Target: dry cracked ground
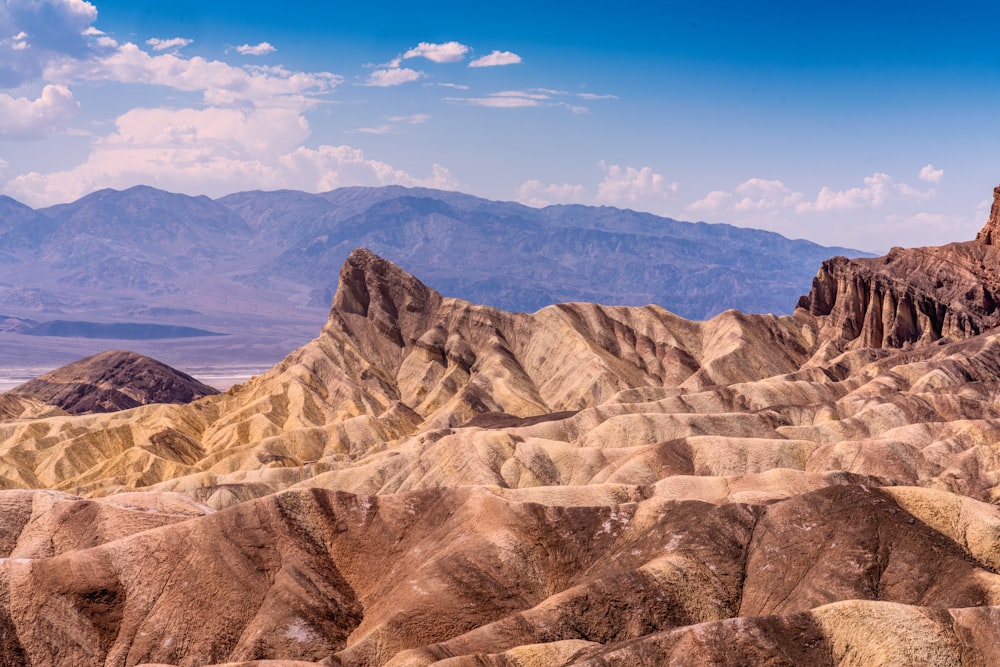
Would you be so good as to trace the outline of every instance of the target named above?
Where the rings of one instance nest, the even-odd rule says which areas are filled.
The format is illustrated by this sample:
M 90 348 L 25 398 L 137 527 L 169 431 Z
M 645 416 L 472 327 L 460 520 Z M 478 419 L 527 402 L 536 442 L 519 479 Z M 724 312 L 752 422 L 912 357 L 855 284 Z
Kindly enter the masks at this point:
M 174 665 L 246 664 L 355 666 L 762 665 L 997 665 L 1000 661 L 1000 333 L 993 333 L 1000 249 L 984 239 L 937 249 L 895 250 L 883 259 L 828 261 L 793 317 L 725 313 L 707 322 L 686 321 L 658 307 L 630 308 L 565 303 L 530 314 L 508 313 L 444 297 L 368 251 L 356 251 L 345 264 L 329 320 L 319 336 L 269 372 L 227 392 L 183 405 L 150 405 L 104 414 L 71 415 L 23 394 L 0 395 L 0 656 L 0 665 Z

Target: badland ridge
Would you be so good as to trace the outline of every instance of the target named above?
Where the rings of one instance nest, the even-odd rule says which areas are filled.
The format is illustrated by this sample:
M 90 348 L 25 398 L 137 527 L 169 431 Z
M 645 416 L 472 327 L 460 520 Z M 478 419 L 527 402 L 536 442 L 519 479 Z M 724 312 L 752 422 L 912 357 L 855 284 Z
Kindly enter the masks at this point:
M 518 314 L 447 297 L 370 250 L 354 250 L 343 264 L 328 321 L 318 336 L 266 373 L 226 392 L 184 405 L 149 405 L 107 414 L 70 416 L 29 399 L 6 398 L 0 427 L 0 601 L 0 665 L 200 665 L 278 660 L 284 665 L 958 665 L 989 665 L 1000 661 L 1000 333 L 995 333 L 997 247 L 981 239 L 937 248 L 895 249 L 882 259 L 830 259 L 790 316 L 751 315 L 729 310 L 703 322 L 684 319 L 658 306 L 628 307 L 575 302 Z

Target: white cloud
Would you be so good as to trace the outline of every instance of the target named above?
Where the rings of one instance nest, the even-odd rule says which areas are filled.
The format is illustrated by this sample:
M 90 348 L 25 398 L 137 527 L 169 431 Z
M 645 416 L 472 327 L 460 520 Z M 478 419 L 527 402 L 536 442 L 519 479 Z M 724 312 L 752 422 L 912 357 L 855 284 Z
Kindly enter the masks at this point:
M 678 183 L 669 181 L 661 174 L 654 172 L 651 167 L 636 168 L 629 166 L 623 168 L 618 165 L 608 165 L 603 161 L 599 164 L 605 172 L 605 178 L 599 185 L 595 200 L 600 203 L 619 205 L 641 205 L 654 206 L 672 198 L 677 193 Z
M 326 72 L 313 73 L 290 71 L 280 67 L 251 66 L 235 67 L 224 62 L 197 57 L 185 58 L 173 53 L 151 56 L 133 43 L 126 43 L 111 54 L 84 61 L 65 61 L 49 66 L 45 77 L 57 82 L 68 82 L 76 80 L 103 81 L 131 84 L 159 85 L 182 91 L 201 92 L 209 104 L 233 104 L 247 101 L 257 105 L 306 108 L 312 105 L 314 96 L 332 91 L 342 81 L 342 77 Z
M 421 178 L 377 160 L 368 159 L 360 150 L 346 146 L 323 146 L 313 149 L 301 146 L 309 134 L 309 124 L 297 110 L 280 108 L 241 110 L 230 108 L 200 109 L 135 109 L 117 118 L 115 132 L 94 142 L 88 160 L 69 170 L 50 173 L 33 172 L 16 176 L 6 184 L 6 192 L 30 205 L 39 206 L 70 201 L 101 187 L 124 188 L 144 183 L 172 191 L 218 196 L 237 191 L 259 188 L 292 188 L 314 192 L 344 185 L 373 185 L 396 184 L 454 188 L 458 183 L 446 168 L 434 164 L 429 177 Z
M 882 205 L 894 190 L 898 190 L 889 174 L 880 172 L 864 178 L 864 186 L 840 190 L 833 190 L 825 186 L 821 189 L 816 197 L 816 201 L 799 203 L 795 207 L 795 211 L 799 213 L 809 213 L 844 210 L 866 207 L 878 207 Z
M 517 201 L 529 206 L 542 207 L 558 203 L 574 203 L 583 202 L 586 198 L 586 189 L 583 185 L 565 184 L 544 184 L 537 180 L 529 180 L 521 185 L 517 192 Z
M 737 186 L 736 193 L 742 197 L 733 207 L 736 211 L 754 211 L 788 208 L 800 202 L 803 197 L 802 193 L 794 192 L 781 181 L 758 178 L 751 178 Z
M 686 210 L 694 212 L 714 212 L 724 207 L 734 197 L 731 193 L 719 190 L 715 190 L 708 193 L 703 199 L 693 202 L 686 207 Z
M 475 106 L 479 106 L 497 108 L 507 108 L 536 107 L 542 105 L 538 99 L 526 97 L 496 97 L 474 98 L 465 98 L 447 97 L 443 100 L 451 102 L 459 102 Z
M 392 124 L 385 124 L 374 127 L 364 127 L 354 130 L 354 132 L 376 135 L 383 135 L 392 133 L 397 130 L 397 126 Z
M 191 44 L 194 40 L 178 37 L 168 39 L 152 38 L 147 40 L 146 44 L 152 47 L 154 51 L 162 51 L 173 50 L 185 47 Z M 113 39 L 109 45 L 116 45 Z
M 944 175 L 944 169 L 934 169 L 933 165 L 929 163 L 922 168 L 919 173 L 918 178 L 923 181 L 936 184 L 941 182 Z
M 371 73 L 368 80 L 365 85 L 379 87 L 387 87 L 399 85 L 418 80 L 424 76 L 422 72 L 413 70 L 408 68 L 393 68 L 388 69 L 377 70 Z
M 267 42 L 262 42 L 255 45 L 245 44 L 235 47 L 237 52 L 243 55 L 258 56 L 266 55 L 274 52 L 277 50 L 274 46 Z
M 460 90 L 468 90 L 471 88 L 467 85 L 452 83 L 437 83 L 436 85 L 453 89 Z
M 79 104 L 69 89 L 60 85 L 49 85 L 44 87 L 39 98 L 34 100 L 23 97 L 14 97 L 0 93 L 0 139 L 18 139 L 23 140 L 40 138 L 65 127 L 78 111 Z
M 579 93 L 578 97 L 589 101 L 598 100 L 616 100 L 620 99 L 617 95 L 605 94 Z
M 437 164 L 433 164 L 431 177 L 420 179 L 381 161 L 367 159 L 361 150 L 347 146 L 334 146 L 324 145 L 315 150 L 301 147 L 281 158 L 280 164 L 285 175 L 290 181 L 309 184 L 305 189 L 312 191 L 324 191 L 349 185 L 365 185 L 376 186 L 393 184 L 450 189 L 458 188 L 458 182 L 447 169 Z
M 412 114 L 414 115 L 402 116 L 392 116 L 388 118 L 389 121 L 410 124 L 423 124 L 430 120 L 431 116 L 427 114 Z
M 39 79 L 45 69 L 50 63 L 66 59 L 78 59 L 88 57 L 94 53 L 92 23 L 97 19 L 97 9 L 93 4 L 79 0 L 5 0 L 0 6 L 0 36 L 11 35 L 0 40 L 0 87 L 13 88 Z
M 437 63 L 447 63 L 458 62 L 464 59 L 466 53 L 470 50 L 468 46 L 462 44 L 456 41 L 452 41 L 439 44 L 425 42 L 421 42 L 415 47 L 408 50 L 403 54 L 402 59 L 409 59 L 418 57 L 422 57 Z
M 476 68 L 481 67 L 505 66 L 507 65 L 518 64 L 522 62 L 522 58 L 515 53 L 508 51 L 504 51 L 494 50 L 489 54 L 473 60 L 469 63 L 468 67 Z

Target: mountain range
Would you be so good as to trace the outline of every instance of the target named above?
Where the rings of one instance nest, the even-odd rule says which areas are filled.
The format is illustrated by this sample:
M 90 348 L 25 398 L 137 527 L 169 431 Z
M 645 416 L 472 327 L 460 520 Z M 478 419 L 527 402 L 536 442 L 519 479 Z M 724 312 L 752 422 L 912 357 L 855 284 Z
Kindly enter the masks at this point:
M 238 193 L 215 200 L 170 193 L 148 187 L 98 191 L 72 203 L 36 210 L 0 196 L 0 365 L 16 365 L 27 357 L 52 366 L 107 348 L 106 342 L 81 340 L 82 336 L 138 340 L 129 347 L 177 365 L 231 362 L 271 364 L 314 336 L 315 327 L 325 319 L 341 265 L 353 249 L 364 246 L 417 274 L 444 294 L 513 311 L 527 312 L 565 301 L 589 301 L 612 305 L 660 305 L 685 317 L 708 318 L 732 307 L 745 312 L 789 313 L 824 259 L 839 254 L 862 256 L 862 252 L 791 240 L 773 233 L 718 224 L 690 223 L 609 207 L 555 206 L 539 209 L 514 203 L 489 201 L 456 192 L 392 186 L 377 188 L 344 188 L 320 194 L 291 191 Z M 222 335 L 216 340 L 199 336 L 178 341 L 169 330 Z M 57 344 L 38 339 L 52 334 L 72 337 Z

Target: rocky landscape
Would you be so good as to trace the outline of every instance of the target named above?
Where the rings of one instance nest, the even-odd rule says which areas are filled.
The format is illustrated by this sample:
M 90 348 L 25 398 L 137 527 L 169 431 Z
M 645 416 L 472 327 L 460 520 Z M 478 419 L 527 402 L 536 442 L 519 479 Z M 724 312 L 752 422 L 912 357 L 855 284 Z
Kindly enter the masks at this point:
M 1000 205 L 977 240 L 937 248 L 895 249 L 883 258 L 826 261 L 792 316 L 722 313 L 707 321 L 686 320 L 658 306 L 553 305 L 531 314 L 508 312 L 444 296 L 368 249 L 353 252 L 342 266 L 328 321 L 318 336 L 266 373 L 221 394 L 181 405 L 152 404 L 104 414 L 69 415 L 39 394 L 0 396 L 0 665 L 219 665 L 224 664 L 449 666 L 632 665 L 992 665 L 1000 663 L 1000 337 L 997 325 Z

